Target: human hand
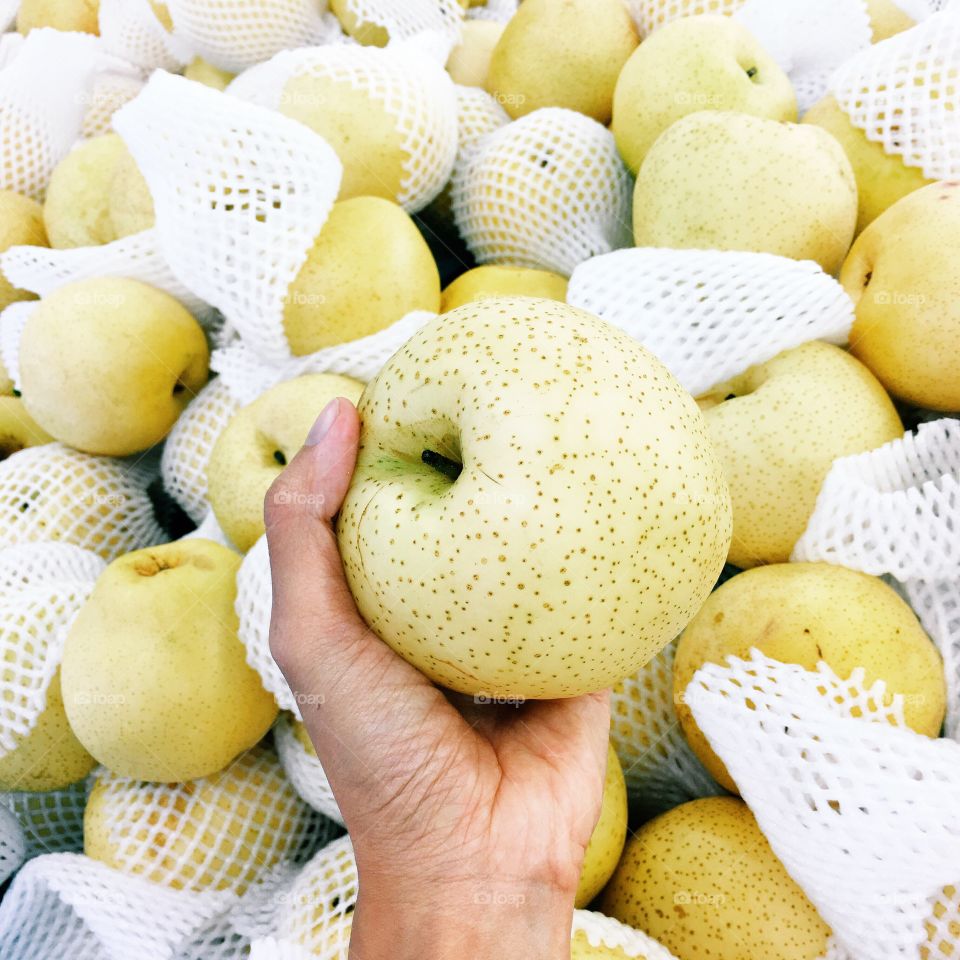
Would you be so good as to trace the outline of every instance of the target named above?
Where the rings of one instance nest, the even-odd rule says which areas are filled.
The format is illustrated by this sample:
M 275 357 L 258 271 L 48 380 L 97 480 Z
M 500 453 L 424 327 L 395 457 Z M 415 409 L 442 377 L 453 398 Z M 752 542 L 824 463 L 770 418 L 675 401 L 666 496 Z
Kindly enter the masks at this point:
M 361 882 L 351 941 L 351 957 L 429 960 L 459 954 L 468 943 L 471 957 L 569 958 L 571 915 L 584 852 L 600 813 L 609 731 L 608 693 L 562 700 L 496 705 L 439 689 L 374 635 L 359 615 L 343 574 L 333 523 L 355 468 L 360 427 L 356 409 L 342 397 L 322 411 L 305 445 L 268 492 L 264 507 L 273 583 L 270 650 L 304 707 L 303 718 L 352 837 Z

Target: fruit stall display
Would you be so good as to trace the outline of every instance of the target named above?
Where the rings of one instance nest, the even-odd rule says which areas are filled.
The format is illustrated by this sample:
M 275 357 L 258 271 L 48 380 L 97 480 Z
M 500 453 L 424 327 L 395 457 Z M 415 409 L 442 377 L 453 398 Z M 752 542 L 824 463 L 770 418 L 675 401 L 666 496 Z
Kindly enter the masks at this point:
M 359 876 L 344 817 L 303 722 L 304 708 L 270 654 L 271 577 L 263 496 L 301 448 L 318 412 L 339 396 L 359 405 L 363 447 L 335 531 L 350 593 L 372 631 L 437 685 L 493 703 L 562 698 L 612 688 L 610 739 L 601 813 L 586 851 L 571 929 L 571 957 L 664 960 L 871 960 L 960 958 L 960 79 L 959 0 L 0 0 L 0 884 L 0 958 L 346 960 Z

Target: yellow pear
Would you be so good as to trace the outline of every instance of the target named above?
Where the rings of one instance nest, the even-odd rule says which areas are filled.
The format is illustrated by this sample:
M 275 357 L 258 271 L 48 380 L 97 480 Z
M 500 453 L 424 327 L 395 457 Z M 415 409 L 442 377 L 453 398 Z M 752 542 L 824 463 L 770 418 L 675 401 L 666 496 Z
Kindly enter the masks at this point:
M 440 306 L 440 277 L 431 251 L 411 217 L 397 203 L 369 195 L 336 203 L 287 293 L 284 309 L 284 329 L 293 354 L 301 355 L 376 333 L 415 309 L 437 312 Z
M 110 214 L 114 172 L 120 157 L 130 154 L 119 134 L 109 133 L 84 141 L 59 162 L 51 176 L 44 203 L 44 220 L 51 247 L 68 248 L 101 245 L 118 239 Z
M 586 849 L 575 901 L 576 908 L 583 908 L 598 895 L 615 870 L 621 855 L 626 837 L 628 815 L 626 786 L 622 768 L 616 753 L 609 745 L 601 812 Z
M 505 28 L 493 52 L 489 67 L 487 88 L 512 118 L 520 117 L 542 107 L 563 107 L 578 111 L 604 124 L 610 121 L 614 88 L 621 69 L 637 46 L 639 38 L 626 6 L 621 0 L 525 0 Z
M 242 551 L 248 550 L 264 532 L 263 500 L 271 484 L 302 446 L 311 426 L 323 408 L 332 400 L 342 396 L 356 404 L 363 390 L 363 384 L 351 378 L 330 374 L 308 374 L 277 385 L 237 412 L 220 435 L 212 451 L 207 471 L 209 500 L 220 526 L 232 542 Z
M 204 332 L 190 313 L 169 295 L 140 282 L 122 278 L 98 278 L 66 284 L 44 299 L 28 318 L 20 344 L 20 370 L 25 407 L 40 426 L 62 442 L 84 452 L 122 457 L 143 450 L 163 439 L 189 401 L 207 380 L 209 352 Z
M 545 270 L 501 265 L 484 265 L 466 271 L 449 284 L 442 292 L 441 312 L 445 313 L 464 304 L 499 296 L 531 296 L 565 302 L 568 280 L 562 275 Z
M 900 7 L 894 0 L 865 0 L 872 28 L 872 38 L 874 43 L 884 40 L 916 25 L 916 21 L 904 11 Z
M 603 896 L 602 911 L 654 937 L 679 958 L 721 960 L 815 960 L 825 954 L 830 930 L 773 852 L 748 807 L 737 798 L 713 797 L 687 802 L 649 821 L 629 840 L 619 866 Z
M 712 594 L 681 636 L 674 665 L 674 693 L 678 716 L 691 747 L 717 782 L 736 793 L 736 785 L 700 730 L 683 696 L 694 674 L 705 663 L 725 664 L 729 655 L 747 660 L 753 648 L 774 659 L 814 670 L 821 660 L 844 680 L 858 667 L 865 668 L 868 686 L 881 679 L 886 684 L 888 704 L 896 693 L 904 697 L 904 717 L 909 728 L 930 737 L 938 736 L 944 717 L 946 697 L 942 659 L 907 603 L 881 579 L 842 567 L 823 563 L 788 563 L 757 567 L 733 577 Z
M 646 155 L 635 183 L 633 216 L 636 246 L 755 251 L 817 261 L 830 275 L 837 273 L 852 242 L 857 218 L 857 189 L 853 171 L 842 148 L 832 136 L 816 126 L 782 123 L 741 113 L 703 110 L 678 120 L 657 139 Z
M 871 369 L 892 395 L 919 406 L 945 412 L 960 412 L 960 180 L 934 183 L 901 199 L 873 222 L 856 241 L 839 278 L 856 305 L 856 317 L 850 337 L 851 352 Z
M 183 73 L 184 77 L 221 91 L 225 89 L 234 78 L 234 74 L 215 66 L 197 55 L 186 67 Z
M 53 442 L 54 438 L 40 427 L 27 412 L 21 398 L 11 396 L 0 396 L 0 461 L 25 448 Z
M 868 139 L 864 131 L 854 126 L 834 97 L 828 96 L 807 111 L 802 123 L 817 125 L 834 136 L 843 148 L 853 169 L 858 188 L 859 206 L 857 233 L 861 231 L 889 207 L 904 196 L 931 182 L 919 168 L 906 166 L 900 156 L 886 153 L 882 144 Z
M 18 245 L 49 246 L 43 218 L 43 207 L 35 201 L 10 190 L 0 190 L 0 253 Z M 0 270 L 0 312 L 13 302 L 35 298 L 33 293 L 15 288 Z M 0 385 L 4 386 L 10 382 L 4 373 L 0 378 Z M 2 389 L 0 393 L 7 393 L 9 389 Z
M 725 469 L 733 503 L 734 531 L 728 561 L 740 568 L 787 561 L 795 543 L 805 529 L 824 478 L 836 458 L 873 449 L 902 436 L 903 428 L 894 406 L 878 381 L 865 366 L 838 347 L 815 341 L 784 352 L 720 386 L 699 401 L 704 411 L 709 435 Z
M 18 31 L 23 35 L 35 28 L 50 27 L 63 31 L 82 32 L 99 35 L 99 0 L 21 0 L 16 22 Z
M 163 886 L 197 892 L 227 890 L 240 894 L 261 875 L 280 862 L 292 858 L 303 841 L 305 828 L 311 816 L 309 808 L 297 797 L 271 749 L 257 745 L 222 770 L 204 778 L 178 784 L 148 784 L 101 769 L 95 777 L 84 815 L 84 851 L 86 855 L 128 874 L 137 875 Z
M 135 234 L 151 228 L 155 225 L 155 212 L 153 200 L 148 185 L 132 155 L 126 148 L 115 160 L 109 194 L 109 211 L 111 224 L 116 238 L 121 238 Z
M 96 761 L 82 746 L 69 726 L 62 701 L 60 674 L 58 670 L 47 689 L 45 708 L 30 731 L 11 752 L 0 758 L 0 789 L 7 791 L 41 791 L 58 790 L 86 777 L 96 765 Z
M 459 42 L 451 51 L 446 64 L 446 69 L 455 83 L 465 86 L 485 87 L 493 51 L 503 32 L 505 25 L 491 20 L 468 20 L 462 25 Z
M 614 95 L 612 128 L 622 159 L 635 176 L 652 144 L 670 125 L 682 117 L 703 110 L 737 111 L 779 121 L 797 121 L 797 102 L 791 81 L 754 36 L 736 20 L 722 15 L 703 15 L 678 19 L 657 30 L 637 48 L 619 74 Z
M 197 538 L 173 542 L 125 554 L 107 567 L 67 634 L 62 663 L 63 698 L 70 724 L 81 743 L 99 762 L 121 776 L 150 781 L 177 782 L 213 775 L 262 738 L 278 714 L 276 702 L 264 689 L 257 673 L 248 665 L 237 632 L 235 577 L 242 557 L 217 543 Z

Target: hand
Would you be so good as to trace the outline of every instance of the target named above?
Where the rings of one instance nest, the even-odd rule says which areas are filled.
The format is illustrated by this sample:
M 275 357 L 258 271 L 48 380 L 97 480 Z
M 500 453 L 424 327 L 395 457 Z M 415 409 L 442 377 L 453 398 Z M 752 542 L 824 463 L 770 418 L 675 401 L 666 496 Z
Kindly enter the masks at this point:
M 265 513 L 273 580 L 271 651 L 290 685 L 306 705 L 303 718 L 353 839 L 362 889 L 354 918 L 351 958 L 459 956 L 468 943 L 471 957 L 569 958 L 572 909 L 584 852 L 599 815 L 609 732 L 609 704 L 606 692 L 565 700 L 493 706 L 436 687 L 372 633 L 358 613 L 344 577 L 332 521 L 345 495 L 356 461 L 360 425 L 355 407 L 339 398 L 322 411 L 306 444 L 267 493 Z

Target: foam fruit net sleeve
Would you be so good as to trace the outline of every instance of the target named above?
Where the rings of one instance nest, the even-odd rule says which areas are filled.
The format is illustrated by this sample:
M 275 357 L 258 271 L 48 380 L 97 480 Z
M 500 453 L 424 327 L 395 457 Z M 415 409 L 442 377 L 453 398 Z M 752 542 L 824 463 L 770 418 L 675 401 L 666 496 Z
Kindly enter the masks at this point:
M 348 14 L 362 24 L 371 24 L 385 29 L 391 41 L 406 39 L 427 31 L 431 31 L 455 36 L 464 18 L 463 5 L 457 0 L 406 0 L 402 4 L 392 0 L 346 0 L 345 7 Z
M 25 855 L 27 859 L 45 854 L 64 852 L 80 852 L 83 848 L 83 818 L 87 794 L 87 781 L 83 780 L 59 790 L 38 792 L 20 791 L 0 794 L 0 805 L 14 814 L 23 830 L 26 844 Z
M 103 48 L 108 53 L 138 67 L 145 72 L 160 69 L 176 71 L 192 59 L 191 48 L 184 40 L 174 35 L 159 19 L 149 0 L 99 0 L 99 27 Z
M 274 737 L 279 757 L 288 778 L 302 799 L 313 808 L 335 822 L 343 825 L 343 818 L 323 768 L 314 750 L 308 749 L 295 734 L 291 715 L 281 714 L 274 729 Z
M 10 876 L 19 868 L 26 858 L 26 840 L 22 826 L 16 816 L 9 808 L 0 806 L 0 884 L 5 883 Z
M 567 302 L 597 315 L 625 331 L 656 354 L 694 397 L 787 349 L 814 339 L 845 343 L 853 320 L 852 304 L 840 285 L 812 261 L 796 261 L 771 254 L 643 248 L 630 248 L 590 259 L 575 267 L 568 286 Z

